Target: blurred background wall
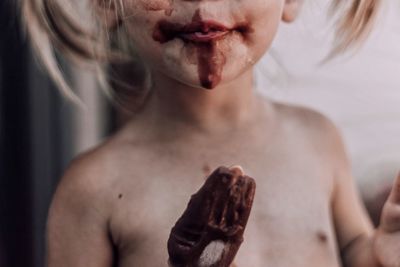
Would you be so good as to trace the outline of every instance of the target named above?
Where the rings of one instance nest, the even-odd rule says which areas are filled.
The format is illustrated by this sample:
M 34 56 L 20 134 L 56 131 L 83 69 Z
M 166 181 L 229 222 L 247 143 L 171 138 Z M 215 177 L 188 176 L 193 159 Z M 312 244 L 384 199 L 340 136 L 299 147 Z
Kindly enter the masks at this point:
M 58 181 L 72 157 L 98 143 L 109 131 L 111 113 L 90 72 L 84 70 L 69 68 L 65 63 L 61 62 L 76 92 L 88 106 L 86 111 L 78 108 L 63 98 L 38 64 L 27 44 L 26 39 L 22 33 L 15 5 L 16 1 L 0 1 L 0 8 L 0 266 L 19 267 L 44 267 L 44 233 L 48 207 Z
M 268 96 L 278 100 L 308 106 L 320 111 L 332 119 L 342 132 L 353 167 L 353 172 L 365 202 L 376 223 L 379 216 L 380 208 L 393 181 L 400 169 L 400 1 L 383 1 L 383 6 L 375 26 L 370 36 L 359 49 L 337 57 L 323 64 L 321 62 L 330 50 L 333 37 L 333 21 L 327 20 L 327 9 L 331 0 L 308 0 L 299 19 L 293 24 L 282 24 L 273 45 L 272 52 L 261 60 L 257 74 L 258 88 Z
M 0 6 L 0 266 L 14 267 L 44 267 L 44 232 L 48 207 L 57 182 L 70 161 L 76 154 L 97 144 L 113 130 L 114 115 L 98 88 L 90 72 L 63 65 L 77 93 L 88 106 L 85 112 L 62 98 L 52 83 L 38 66 L 21 32 L 13 1 L 1 0 Z M 332 28 L 326 20 L 326 9 L 328 0 L 309 0 L 300 18 L 292 25 L 282 25 L 271 52 L 263 58 L 257 67 L 257 88 L 269 97 L 282 101 L 310 106 L 328 115 L 339 127 L 343 133 L 354 168 L 354 174 L 365 201 L 371 207 L 380 205 L 385 196 L 384 192 L 391 183 L 400 166 L 400 3 L 396 1 L 386 1 L 386 6 L 372 35 L 358 53 L 339 57 L 323 65 L 318 64 L 329 51 L 332 35 Z

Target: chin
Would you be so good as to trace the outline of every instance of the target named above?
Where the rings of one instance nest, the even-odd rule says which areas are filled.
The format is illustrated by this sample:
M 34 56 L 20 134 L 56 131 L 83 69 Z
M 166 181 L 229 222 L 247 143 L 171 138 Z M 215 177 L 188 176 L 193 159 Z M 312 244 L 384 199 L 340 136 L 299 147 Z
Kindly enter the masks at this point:
M 196 64 L 180 64 L 180 66 L 175 65 L 172 69 L 171 66 L 164 68 L 175 71 L 172 73 L 166 73 L 166 75 L 178 82 L 184 85 L 197 88 L 208 90 L 213 90 L 217 89 L 222 86 L 229 84 L 233 82 L 241 76 L 249 71 L 253 65 L 243 61 L 236 60 L 235 62 L 230 60 L 224 64 L 224 68 L 217 70 L 211 68 L 214 66 L 206 65 L 200 66 Z
M 248 59 L 253 57 L 252 53 L 249 53 L 249 47 L 243 43 L 241 37 L 237 34 L 233 34 L 228 38 L 215 42 L 185 42 L 180 39 L 174 39 L 162 44 L 162 49 L 160 55 L 163 70 L 169 72 L 168 76 L 188 86 L 211 90 L 218 88 L 219 86 L 232 81 L 246 71 L 253 61 Z
M 210 75 L 208 79 L 203 78 L 205 79 L 202 80 L 198 75 L 192 76 L 187 75 L 183 76 L 179 75 L 171 75 L 170 77 L 183 85 L 190 87 L 206 90 L 215 90 L 222 86 L 234 81 L 235 79 L 236 78 L 242 74 L 242 72 L 234 74 L 233 73 L 227 74 L 223 74 L 219 77 L 212 76 Z M 190 77 L 189 79 L 187 78 Z

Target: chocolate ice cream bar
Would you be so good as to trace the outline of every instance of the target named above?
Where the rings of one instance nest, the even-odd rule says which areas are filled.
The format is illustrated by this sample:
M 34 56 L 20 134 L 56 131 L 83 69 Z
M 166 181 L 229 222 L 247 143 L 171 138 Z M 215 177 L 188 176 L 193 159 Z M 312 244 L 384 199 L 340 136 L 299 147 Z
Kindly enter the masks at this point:
M 209 176 L 205 183 L 198 192 L 192 195 L 187 207 L 183 214 L 172 228 L 168 242 L 169 264 L 174 267 L 229 267 L 233 261 L 236 254 L 243 240 L 243 234 L 250 214 L 255 192 L 255 183 L 254 179 L 248 176 L 244 175 L 241 169 L 236 167 L 229 169 L 225 167 L 219 167 Z

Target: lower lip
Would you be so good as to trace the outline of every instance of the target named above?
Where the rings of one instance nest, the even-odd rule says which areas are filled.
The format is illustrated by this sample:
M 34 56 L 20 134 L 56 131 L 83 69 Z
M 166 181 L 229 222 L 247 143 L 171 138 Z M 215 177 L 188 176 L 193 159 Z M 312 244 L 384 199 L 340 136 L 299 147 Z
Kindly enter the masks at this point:
M 197 42 L 208 42 L 217 40 L 222 38 L 227 35 L 230 31 L 214 31 L 216 32 L 200 33 L 198 32 L 194 33 L 180 34 L 179 36 L 180 38 L 188 41 Z

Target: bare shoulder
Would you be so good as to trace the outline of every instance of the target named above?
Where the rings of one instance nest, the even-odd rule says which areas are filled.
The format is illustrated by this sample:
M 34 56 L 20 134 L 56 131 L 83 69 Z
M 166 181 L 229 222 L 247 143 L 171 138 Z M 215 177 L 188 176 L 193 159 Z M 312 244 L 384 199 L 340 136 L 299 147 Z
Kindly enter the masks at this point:
M 69 165 L 59 183 L 50 208 L 47 223 L 47 232 L 48 258 L 49 266 L 112 266 L 112 241 L 110 237 L 110 220 L 113 207 L 112 197 L 113 187 L 117 176 L 114 172 L 116 146 L 114 142 L 115 138 L 111 138 L 91 150 L 77 156 Z
M 110 170 L 112 167 L 112 162 L 111 157 L 113 156 L 108 154 L 111 150 L 107 141 L 95 147 L 76 156 L 71 162 L 67 168 L 60 182 L 60 186 L 72 187 L 81 190 L 85 190 L 88 194 L 97 192 L 100 193 L 102 187 L 106 186 L 112 178 L 110 175 Z
M 326 132 L 327 131 L 334 133 L 338 132 L 333 122 L 326 116 L 318 111 L 304 106 L 288 104 L 279 102 L 275 102 L 274 105 L 278 115 L 284 123 L 293 124 L 308 130 L 322 131 Z
M 275 102 L 274 105 L 283 127 L 305 140 L 307 140 L 316 146 L 318 150 L 323 151 L 336 159 L 344 162 L 347 161 L 346 152 L 342 135 L 332 120 L 323 114 L 313 109 L 302 106 L 279 103 Z
M 326 138 L 341 139 L 341 135 L 338 129 L 335 125 L 332 120 L 320 112 L 310 108 L 302 106 L 275 102 L 274 105 L 281 122 L 289 127 L 296 127 L 296 129 L 301 131 L 305 131 L 309 134 L 321 135 Z
M 95 216 L 99 219 L 107 220 L 112 208 L 112 199 L 113 187 L 117 178 L 115 170 L 117 160 L 118 142 L 115 137 L 110 137 L 106 141 L 91 149 L 78 155 L 72 160 L 62 176 L 53 199 L 50 215 L 59 209 L 76 214 L 85 214 L 85 216 Z

